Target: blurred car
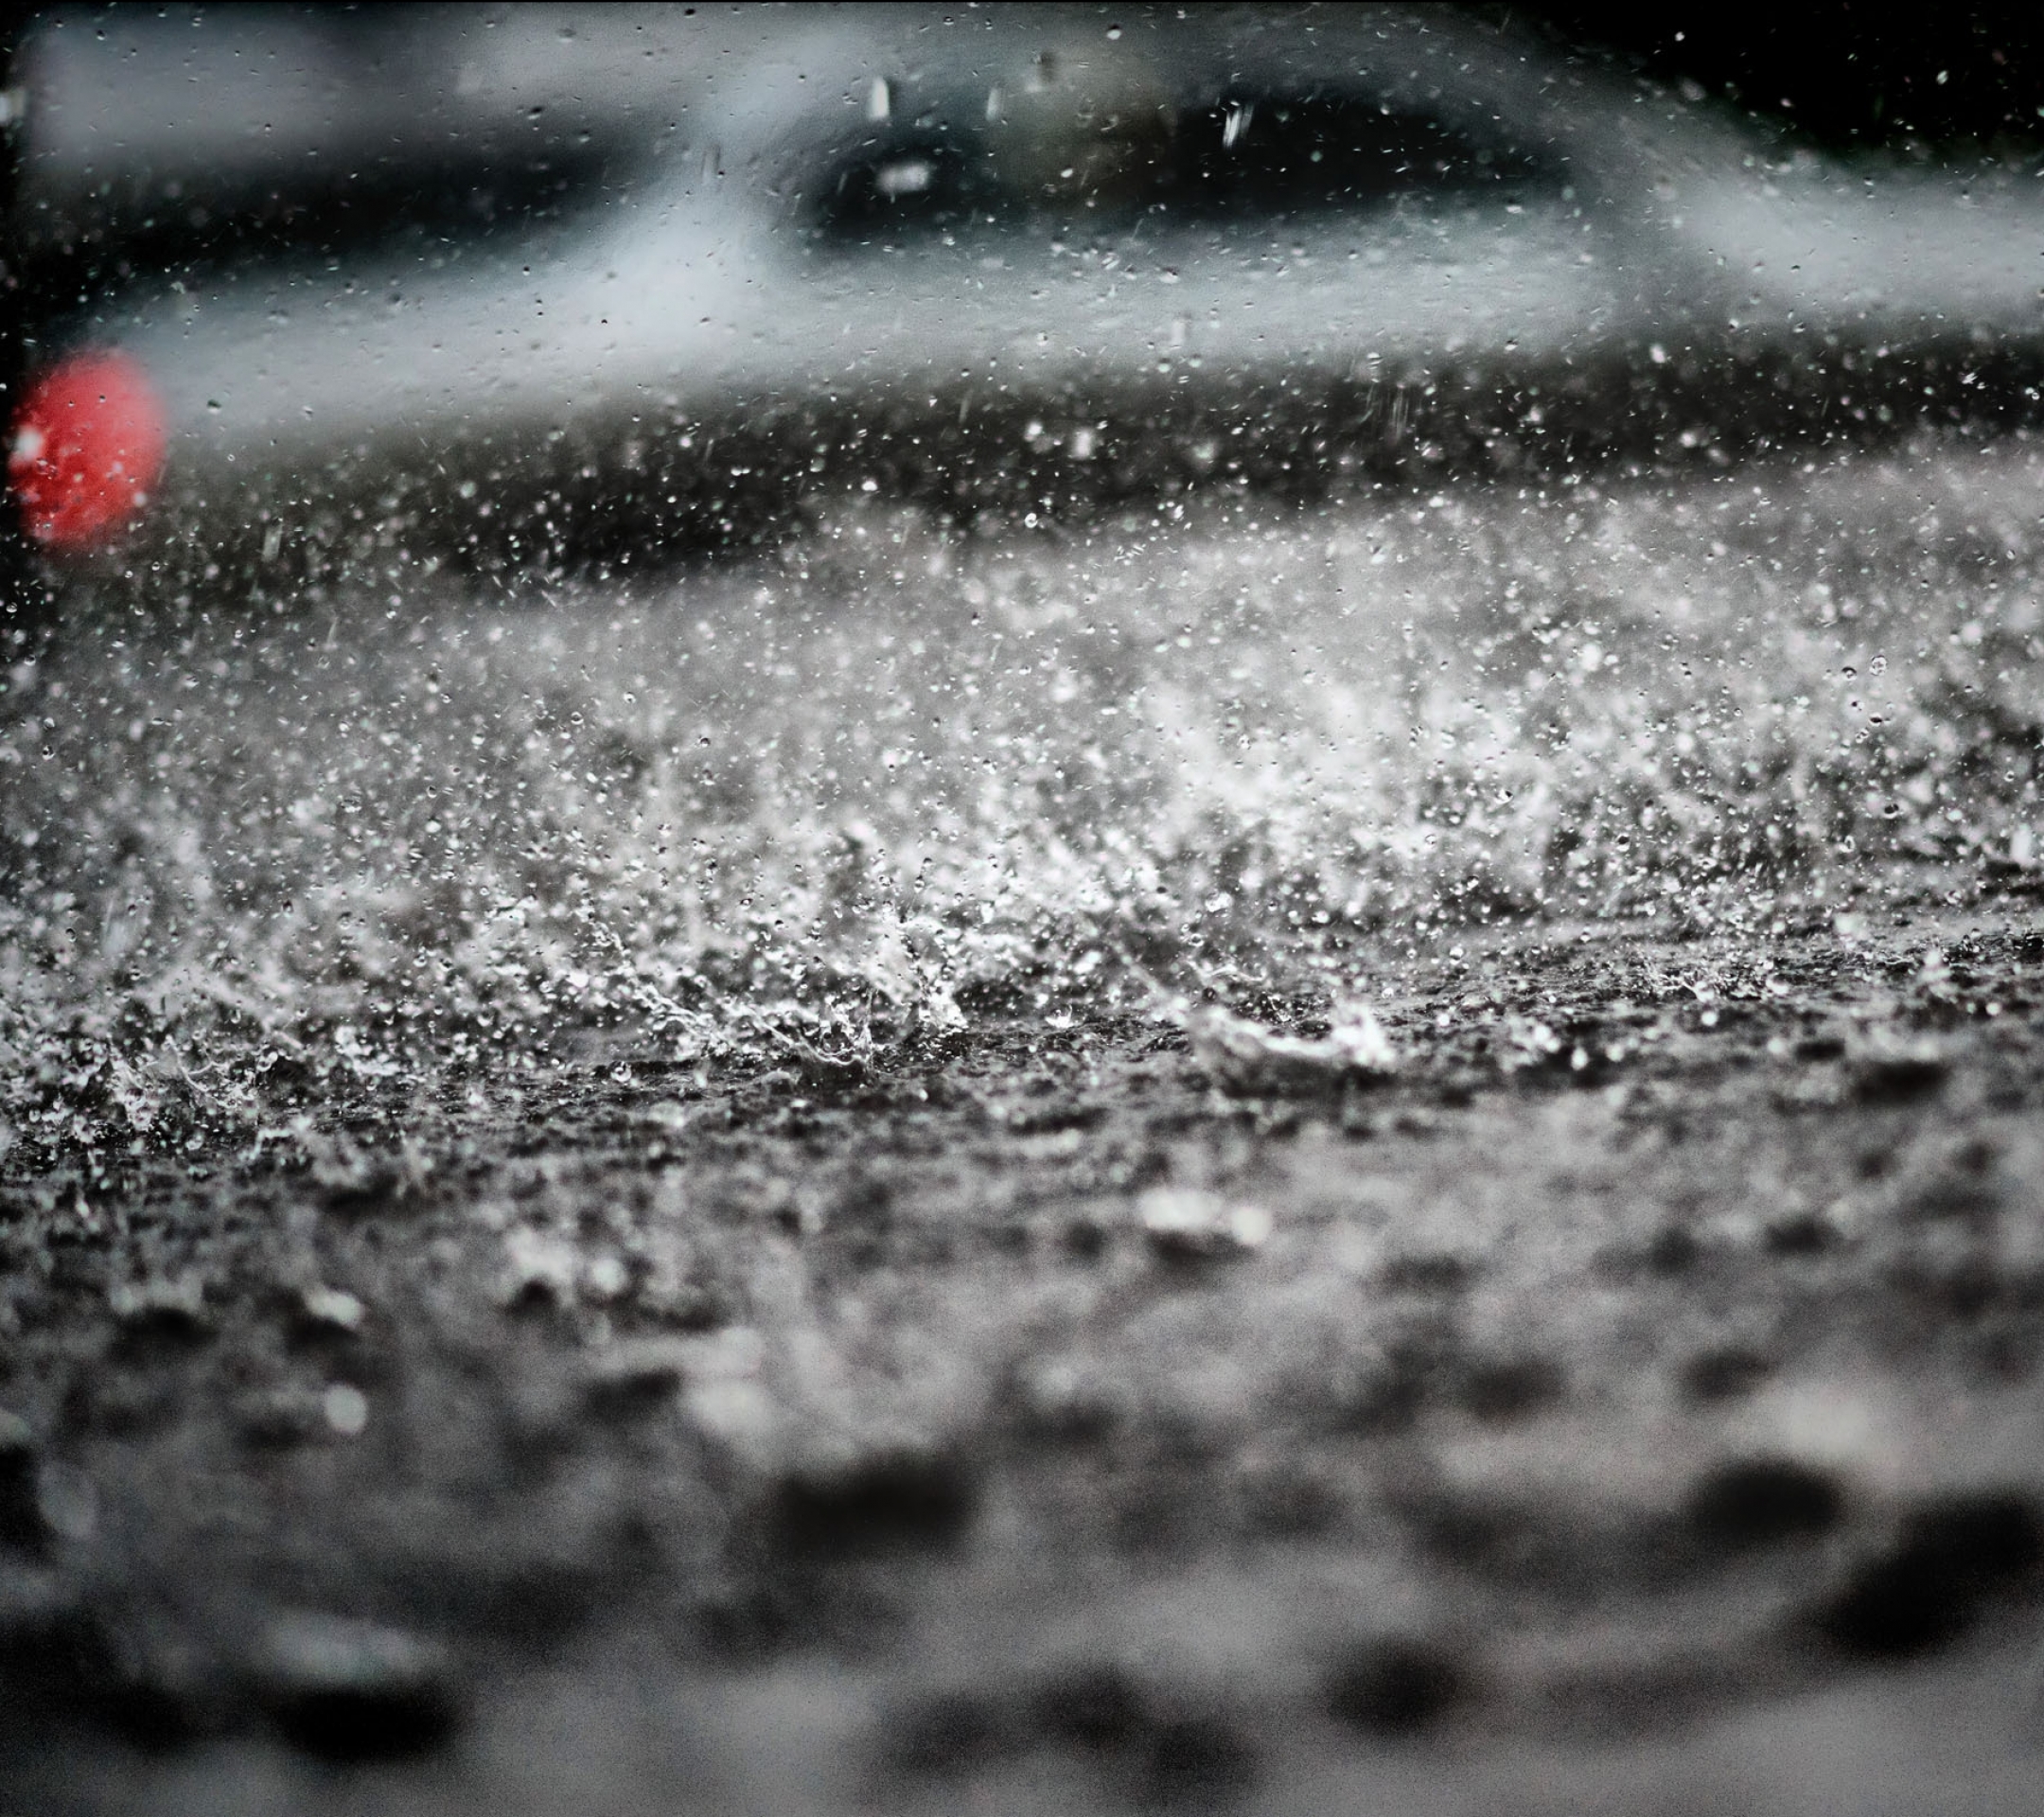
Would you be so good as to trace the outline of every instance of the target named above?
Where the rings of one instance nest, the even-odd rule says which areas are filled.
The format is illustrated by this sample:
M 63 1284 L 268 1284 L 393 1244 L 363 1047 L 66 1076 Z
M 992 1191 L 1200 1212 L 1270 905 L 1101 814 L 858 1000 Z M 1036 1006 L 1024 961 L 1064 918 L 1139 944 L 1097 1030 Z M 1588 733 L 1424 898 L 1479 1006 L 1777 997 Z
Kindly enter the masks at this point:
M 795 499 L 846 491 L 918 495 L 962 512 L 1051 510 L 1073 494 L 1157 496 L 1195 483 L 1254 482 L 1311 493 L 1377 470 L 1565 464 L 1595 450 L 1706 459 L 1781 436 L 1830 435 L 1928 413 L 1969 422 L 2033 415 L 2044 332 L 2044 197 L 2032 168 L 1834 162 L 1784 146 L 1703 102 L 1565 59 L 1533 38 L 1433 9 L 1205 9 L 1165 11 L 1031 8 L 519 16 L 454 10 L 417 22 L 402 89 L 359 110 L 294 15 L 194 14 L 182 50 L 129 14 L 97 45 L 62 17 L 32 46 L 25 219 L 96 244 L 97 283 L 50 327 L 51 353 L 115 362 L 153 402 L 162 460 L 129 475 L 103 524 L 140 509 L 139 545 L 266 564 L 405 537 L 521 555 L 735 537 Z M 440 214 L 380 236 L 293 236 L 284 171 L 362 168 L 370 153 L 433 169 Z M 523 129 L 547 135 L 563 173 L 541 205 L 463 209 Z M 273 221 L 234 256 L 177 264 L 159 203 L 251 213 Z M 63 494 L 66 423 L 98 406 L 55 382 L 13 461 L 17 485 Z M 287 130 L 190 105 L 222 66 L 270 67 L 297 108 Z M 105 96 L 117 52 L 150 79 L 84 133 L 78 95 Z

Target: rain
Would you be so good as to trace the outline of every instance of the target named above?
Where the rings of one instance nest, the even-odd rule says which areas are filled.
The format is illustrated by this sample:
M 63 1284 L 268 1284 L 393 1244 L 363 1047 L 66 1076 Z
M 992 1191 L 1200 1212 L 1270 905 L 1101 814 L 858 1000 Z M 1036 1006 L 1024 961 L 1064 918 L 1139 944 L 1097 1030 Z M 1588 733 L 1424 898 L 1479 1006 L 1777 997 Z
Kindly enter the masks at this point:
M 494 586 L 416 573 L 284 616 L 100 606 L 91 634 L 11 669 L 6 705 L 9 1132 L 47 1162 L 288 1138 L 360 1091 L 397 1105 L 454 1080 L 542 1072 L 610 1043 L 675 1065 L 832 1055 L 855 1071 L 899 1043 L 963 1031 L 977 1013 L 1172 1017 L 1173 1002 L 1271 1000 L 1296 1015 L 1424 984 L 1478 947 L 1579 931 L 1697 942 L 1753 972 L 1790 926 L 1879 929 L 1892 904 L 1974 902 L 2036 875 L 2036 454 L 2016 444 L 1772 463 L 1680 485 L 1613 475 L 1364 500 L 1308 517 L 1246 502 L 1099 517 L 996 539 L 877 502 L 791 536 L 769 556 L 627 585 Z
M 2044 1145 L 2040 1143 L 2044 483 L 2035 334 L 2038 132 L 2015 24 L 1830 42 L 1831 88 L 1788 77 L 1789 32 L 1470 9 L 1143 13 L 978 11 L 42 13 L 9 44 L 11 517 L 0 647 L 0 1799 L 30 1811 L 1070 1810 L 2031 1808 L 2044 1541 Z

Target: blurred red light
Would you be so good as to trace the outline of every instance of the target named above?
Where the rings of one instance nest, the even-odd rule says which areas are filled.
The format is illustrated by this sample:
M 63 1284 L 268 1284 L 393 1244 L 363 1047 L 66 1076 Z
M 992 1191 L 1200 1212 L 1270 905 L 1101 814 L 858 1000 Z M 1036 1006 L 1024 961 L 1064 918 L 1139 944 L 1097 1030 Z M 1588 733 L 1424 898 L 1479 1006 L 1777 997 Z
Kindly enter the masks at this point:
M 77 551 L 106 541 L 144 504 L 161 471 L 167 435 L 162 408 L 147 377 L 134 360 L 116 352 L 83 352 L 66 359 L 34 380 L 15 415 L 7 471 L 29 536 L 48 547 Z

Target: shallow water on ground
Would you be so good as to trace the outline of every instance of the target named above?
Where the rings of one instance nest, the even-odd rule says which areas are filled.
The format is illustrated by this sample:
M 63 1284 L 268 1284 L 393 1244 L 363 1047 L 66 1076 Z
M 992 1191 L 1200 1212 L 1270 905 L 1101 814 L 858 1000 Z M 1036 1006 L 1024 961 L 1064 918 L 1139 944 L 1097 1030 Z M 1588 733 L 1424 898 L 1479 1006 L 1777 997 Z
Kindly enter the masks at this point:
M 877 503 L 823 517 L 763 556 L 624 583 L 511 587 L 393 562 L 278 611 L 160 599 L 143 577 L 74 583 L 53 644 L 9 670 L 0 706 L 0 1136 L 10 1168 L 145 1151 L 196 1154 L 315 1126 L 344 1088 L 379 1100 L 547 1069 L 584 1032 L 623 1025 L 673 1059 L 848 1067 L 984 1015 L 1155 1012 L 1203 994 L 1308 1016 L 1371 991 L 1384 962 L 1523 920 L 1748 936 L 1877 907 L 1891 861 L 1945 864 L 1953 891 L 2035 874 L 2035 752 L 2044 730 L 2035 453 L 1952 445 L 1679 481 L 1611 475 L 1544 488 L 1471 485 L 1302 512 L 1234 498 L 983 539 Z
M 573 1726 L 547 1769 L 626 1808 L 680 1808 L 709 1782 L 899 1808 L 1329 1808 L 1394 1783 L 1415 1808 L 1467 1808 L 1493 1781 L 1614 1808 L 1749 1808 L 1844 1783 L 1829 1761 L 1896 1712 L 1887 1792 L 1946 1773 L 1953 1808 L 2006 1808 L 2029 1743 L 2014 1692 L 1933 1746 L 1929 1713 L 2032 1632 L 2044 1565 L 2035 1396 L 2044 1271 L 2037 1127 L 2037 461 L 2016 442 L 1672 482 L 1612 476 L 1540 495 L 1477 485 L 1300 513 L 1215 494 L 1194 511 L 978 538 L 878 505 L 818 519 L 766 554 L 623 585 L 503 586 L 415 569 L 210 614 L 106 579 L 73 584 L 62 634 L 0 696 L 0 1741 L 79 1809 L 469 1804 L 534 1802 L 531 1725 Z M 333 1756 L 426 1748 L 417 1760 L 335 1773 Z

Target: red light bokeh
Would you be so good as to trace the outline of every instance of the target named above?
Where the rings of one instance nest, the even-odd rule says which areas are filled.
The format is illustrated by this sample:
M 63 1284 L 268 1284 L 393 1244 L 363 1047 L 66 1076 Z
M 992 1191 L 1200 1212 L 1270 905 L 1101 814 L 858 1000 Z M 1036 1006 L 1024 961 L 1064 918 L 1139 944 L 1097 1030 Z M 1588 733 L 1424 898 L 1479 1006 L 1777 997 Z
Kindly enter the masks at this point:
M 28 535 L 46 547 L 77 551 L 104 542 L 125 525 L 145 503 L 162 469 L 167 435 L 162 408 L 144 372 L 132 359 L 116 352 L 87 352 L 71 356 L 37 379 L 29 387 L 15 416 L 7 470 Z

